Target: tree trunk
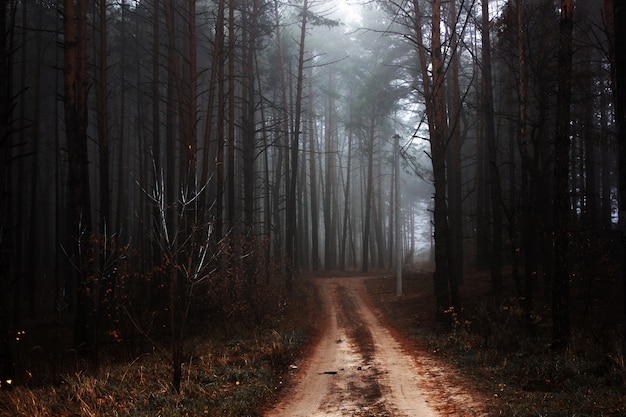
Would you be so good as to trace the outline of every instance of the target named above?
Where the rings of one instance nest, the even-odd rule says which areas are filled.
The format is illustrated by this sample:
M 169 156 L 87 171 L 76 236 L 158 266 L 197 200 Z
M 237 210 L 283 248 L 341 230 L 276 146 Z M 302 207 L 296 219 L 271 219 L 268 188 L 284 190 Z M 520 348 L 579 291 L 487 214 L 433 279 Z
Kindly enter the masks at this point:
M 117 141 L 118 143 L 118 194 L 116 211 L 117 215 L 115 226 L 115 230 L 120 231 L 130 231 L 130 227 L 126 227 L 127 218 L 124 214 L 128 203 L 127 176 L 125 175 L 128 168 L 125 156 L 125 152 L 130 144 L 126 143 L 126 66 L 126 44 L 123 42 L 121 46 L 120 55 L 120 81 L 121 88 L 120 95 L 119 118 L 119 129 Z M 120 9 L 121 7 L 120 38 L 126 39 L 126 21 L 127 5 L 126 0 L 121 0 Z
M 291 164 L 291 179 L 287 193 L 286 227 L 287 271 L 287 289 L 291 291 L 294 277 L 296 276 L 297 242 L 296 196 L 298 167 L 299 151 L 300 130 L 302 106 L 302 97 L 304 70 L 304 54 L 308 9 L 308 0 L 304 0 L 302 8 L 302 16 L 300 32 L 296 86 L 295 119 L 290 148 L 291 154 L 290 158 Z
M 97 75 L 98 73 L 96 90 L 98 135 L 99 153 L 99 168 L 100 180 L 99 184 L 100 206 L 100 224 L 99 231 L 104 234 L 106 227 L 110 227 L 110 195 L 109 144 L 108 114 L 107 47 L 107 0 L 99 0 L 98 3 L 98 43 L 97 54 L 98 58 Z
M 330 271 L 336 269 L 336 245 L 335 241 L 336 237 L 336 230 L 332 227 L 336 221 L 333 201 L 336 175 L 335 168 L 336 154 L 333 131 L 334 133 L 335 122 L 333 116 L 335 112 L 333 93 L 334 88 L 333 83 L 333 75 L 329 73 L 328 92 L 326 130 L 326 178 L 324 186 L 324 256 L 325 270 Z
M 68 235 L 73 244 L 74 263 L 78 266 L 76 293 L 75 337 L 74 344 L 77 349 L 95 362 L 96 345 L 95 330 L 93 324 L 93 306 L 90 294 L 93 283 L 90 279 L 86 263 L 86 253 L 92 228 L 87 147 L 87 62 L 86 50 L 87 36 L 86 31 L 87 25 L 86 0 L 77 0 L 76 5 L 73 0 L 64 0 L 64 99 L 66 134 L 69 168 L 69 209 L 70 217 Z
M 462 110 L 459 81 L 460 63 L 460 56 L 458 36 L 456 31 L 457 11 L 455 1 L 450 1 L 448 5 L 448 13 L 447 22 L 450 32 L 451 53 L 448 84 L 450 132 L 447 147 L 447 180 L 450 239 L 449 259 L 450 265 L 450 279 L 457 283 L 462 283 L 464 266 L 463 245 L 463 223 L 461 150 L 462 146 L 461 133 L 461 114 Z
M 319 250 L 319 214 L 317 175 L 316 163 L 317 137 L 314 121 L 313 100 L 313 92 L 310 88 L 309 97 L 309 161 L 310 183 L 311 224 L 311 263 L 313 271 L 318 271 L 320 267 Z M 310 84 L 312 81 L 312 68 L 309 79 Z
M 175 0 L 163 0 L 167 34 L 167 87 L 166 110 L 166 159 L 165 180 L 166 184 L 165 196 L 168 207 L 167 209 L 166 224 L 169 229 L 168 233 L 172 233 L 176 229 L 175 221 L 176 217 L 172 205 L 178 197 L 178 186 L 177 181 L 179 177 L 176 167 L 177 156 L 178 154 L 176 147 L 178 136 L 175 128 L 179 122 L 180 116 L 178 111 L 176 90 L 180 87 L 177 85 L 178 71 L 176 55 L 177 53 L 174 28 L 175 4 Z
M 526 49 L 525 45 L 526 39 L 524 23 L 524 12 L 525 4 L 524 0 L 517 0 L 518 52 L 519 82 L 518 86 L 519 104 L 519 117 L 518 144 L 520 152 L 522 177 L 521 181 L 522 205 L 521 209 L 523 229 L 522 236 L 522 245 L 524 249 L 524 290 L 520 298 L 520 303 L 523 309 L 529 328 L 529 333 L 534 334 L 534 327 L 532 319 L 534 284 L 537 269 L 535 263 L 535 236 L 536 221 L 532 211 L 533 201 L 531 187 L 529 183 L 530 161 L 526 129 L 527 110 L 526 105 L 527 90 L 526 73 Z
M 347 163 L 345 184 L 344 191 L 344 202 L 343 225 L 341 240 L 339 264 L 339 269 L 343 271 L 346 269 L 346 249 L 348 234 L 348 227 L 350 219 L 350 203 L 351 199 L 350 194 L 350 185 L 352 180 L 351 175 L 351 168 L 352 154 L 351 156 L 353 135 L 351 122 L 350 125 L 348 135 L 348 148 Z M 350 117 L 352 117 L 351 113 Z
M 492 218 L 491 280 L 494 293 L 500 293 L 503 288 L 501 265 L 502 265 L 502 217 L 500 173 L 497 158 L 497 141 L 494 122 L 493 95 L 491 63 L 491 52 L 489 10 L 489 0 L 482 0 L 482 73 L 483 77 L 482 90 L 483 106 L 485 125 L 485 138 L 488 150 L 490 194 Z
M 371 220 L 370 222 L 371 217 L 373 185 L 373 160 L 374 126 L 374 118 L 370 116 L 370 124 L 368 132 L 368 139 L 366 151 L 367 159 L 367 167 L 366 190 L 364 201 L 365 209 L 365 213 L 363 225 L 362 250 L 362 265 L 361 269 L 365 274 L 369 269 L 369 255 Z M 374 107 L 375 103 L 372 103 L 372 107 Z M 372 109 L 372 115 L 375 113 Z
M 181 126 L 181 162 L 180 166 L 182 183 L 183 186 L 190 190 L 198 190 L 196 182 L 197 160 L 197 73 L 196 18 L 196 0 L 187 0 L 185 5 L 187 8 L 186 26 L 188 31 L 184 34 L 184 48 L 186 55 L 183 68 L 184 89 L 181 89 L 182 98 L 178 101 L 183 108 L 180 113 L 182 117 Z
M 224 183 L 225 179 L 224 156 L 224 149 L 225 143 L 224 139 L 226 114 L 225 109 L 225 61 L 224 23 L 225 17 L 225 0 L 219 0 L 218 7 L 216 42 L 216 48 L 219 48 L 215 55 L 219 57 L 218 61 L 213 61 L 213 65 L 217 65 L 217 114 L 216 139 L 216 185 L 215 189 L 216 195 L 216 199 L 214 209 L 214 218 L 215 226 L 214 230 L 216 243 L 220 241 L 224 235 L 223 229 Z
M 622 352 L 626 352 L 626 268 L 624 265 L 624 259 L 626 259 L 626 154 L 626 39 L 622 36 L 615 35 L 615 69 L 614 67 L 615 81 L 614 87 L 615 89 L 616 119 L 618 131 L 619 155 L 619 214 L 622 239 L 622 270 L 623 286 L 624 324 L 625 328 L 622 348 Z M 626 23 L 626 4 L 621 1 L 615 0 L 613 4 L 614 19 L 615 27 L 625 27 Z
M 554 204 L 553 208 L 554 226 L 554 271 L 552 291 L 553 326 L 554 348 L 563 349 L 569 344 L 569 293 L 568 284 L 569 280 L 568 255 L 569 238 L 568 234 L 569 204 L 569 160 L 570 140 L 569 136 L 571 93 L 572 51 L 572 36 L 574 4 L 574 0 L 562 0 L 559 27 L 558 76 L 555 161 L 554 182 Z
M 422 31 L 421 15 L 418 0 L 413 0 L 416 36 L 420 61 L 422 79 L 430 137 L 431 155 L 435 191 L 433 220 L 434 226 L 435 263 L 435 270 L 433 275 L 436 309 L 436 319 L 443 320 L 450 305 L 458 305 L 458 294 L 452 294 L 451 300 L 450 275 L 448 260 L 449 234 L 446 195 L 446 180 L 445 141 L 447 130 L 444 90 L 444 71 L 441 47 L 440 32 L 441 2 L 437 0 L 432 1 L 432 39 L 431 44 L 432 84 L 430 79 L 426 57 L 426 48 Z
M 242 147 L 243 169 L 243 180 L 244 196 L 243 195 L 245 235 L 252 236 L 254 219 L 255 159 L 255 132 L 256 128 L 255 113 L 255 77 L 254 68 L 256 49 L 256 33 L 258 13 L 258 0 L 254 0 L 252 12 L 248 12 L 248 21 L 246 27 L 246 31 L 247 38 L 244 61 L 245 82 L 244 107 L 242 114 L 243 118 L 243 143 Z
M 161 149 L 161 117 L 160 112 L 161 108 L 160 75 L 160 24 L 160 4 L 159 0 L 153 0 L 152 31 L 152 82 L 151 86 L 152 90 L 152 143 L 151 148 L 153 168 L 152 184 L 156 184 L 160 180 L 160 176 L 162 172 Z M 166 277 L 161 273 L 155 273 L 151 283 L 151 307 L 155 309 L 159 309 L 166 306 L 166 295 L 164 289 L 165 281 Z M 159 265 L 161 261 L 160 256 L 160 250 L 157 242 L 153 242 L 152 246 L 153 266 Z M 152 226 L 155 231 L 159 226 L 159 209 L 155 204 L 152 214 Z
M 227 177 L 227 219 L 230 230 L 236 225 L 235 193 L 235 93 L 235 61 L 236 57 L 235 50 L 236 43 L 235 18 L 235 8 L 236 0 L 230 0 L 228 8 L 229 12 L 228 19 L 228 118 L 228 154 Z
M 385 269 L 385 248 L 384 225 L 385 209 L 384 211 L 382 196 L 383 196 L 382 175 L 382 167 L 379 157 L 376 165 L 377 169 L 377 186 L 378 192 L 373 194 L 374 199 L 373 206 L 375 209 L 373 214 L 375 230 L 375 234 L 377 251 L 377 260 L 376 264 L 378 269 Z
M 10 134 L 12 99 L 12 94 L 10 90 L 10 62 L 8 45 L 9 31 L 7 24 L 7 16 L 9 16 L 9 0 L 0 0 L 0 230 L 10 230 L 8 223 L 10 186 Z M 13 373 L 13 362 L 9 340 L 11 323 L 9 315 L 10 301 L 9 287 L 11 278 L 6 268 L 2 267 L 0 273 L 0 369 L 9 373 Z M 0 242 L 0 265 L 10 265 L 9 255 L 10 251 L 5 235 Z M 0 384 L 5 384 L 2 380 Z

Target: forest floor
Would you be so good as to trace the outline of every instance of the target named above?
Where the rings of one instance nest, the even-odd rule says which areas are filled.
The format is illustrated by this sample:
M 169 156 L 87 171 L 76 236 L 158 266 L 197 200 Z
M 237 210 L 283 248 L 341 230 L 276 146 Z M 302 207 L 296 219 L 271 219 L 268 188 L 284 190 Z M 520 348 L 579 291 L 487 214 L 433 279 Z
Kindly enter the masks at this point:
M 71 323 L 38 323 L 25 327 L 16 342 L 17 382 L 11 389 L 0 389 L 0 417 L 146 416 L 150 417 L 199 416 L 293 416 L 401 416 L 614 417 L 626 415 L 626 360 L 619 346 L 622 339 L 621 301 L 614 273 L 588 275 L 572 281 L 572 344 L 562 353 L 550 349 L 551 325 L 549 303 L 544 296 L 537 295 L 532 330 L 522 314 L 513 290 L 494 297 L 487 274 L 467 273 L 463 281 L 461 310 L 449 310 L 447 323 L 435 322 L 431 271 L 417 270 L 404 273 L 403 295 L 397 298 L 394 276 L 352 276 L 348 273 L 329 277 L 319 275 L 298 281 L 295 292 L 287 298 L 279 297 L 281 309 L 268 316 L 268 322 L 261 327 L 233 321 L 219 322 L 207 317 L 190 324 L 180 393 L 172 390 L 170 360 L 167 350 L 138 339 L 117 339 L 94 371 L 71 349 Z

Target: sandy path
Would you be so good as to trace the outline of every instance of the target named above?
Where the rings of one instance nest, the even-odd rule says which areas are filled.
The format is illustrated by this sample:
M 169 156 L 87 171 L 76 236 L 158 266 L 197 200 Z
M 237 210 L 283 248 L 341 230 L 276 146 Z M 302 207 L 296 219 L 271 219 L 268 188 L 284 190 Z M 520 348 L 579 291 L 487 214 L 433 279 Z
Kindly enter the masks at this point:
M 425 382 L 424 371 L 419 369 L 413 358 L 403 352 L 398 343 L 378 320 L 366 292 L 363 278 L 334 278 L 316 280 L 323 306 L 325 325 L 322 335 L 306 364 L 300 369 L 296 384 L 281 403 L 266 413 L 266 417 L 368 416 L 434 417 L 438 415 L 430 408 L 426 395 L 420 388 Z

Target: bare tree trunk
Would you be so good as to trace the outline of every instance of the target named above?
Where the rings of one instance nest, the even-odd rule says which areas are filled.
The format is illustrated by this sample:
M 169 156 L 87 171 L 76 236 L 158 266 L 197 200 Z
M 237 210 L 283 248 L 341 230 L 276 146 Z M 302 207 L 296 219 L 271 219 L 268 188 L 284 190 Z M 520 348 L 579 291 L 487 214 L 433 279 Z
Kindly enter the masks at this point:
M 230 0 L 228 8 L 229 13 L 228 18 L 228 119 L 228 153 L 227 176 L 227 219 L 230 230 L 236 225 L 235 190 L 235 185 L 236 181 L 235 176 L 235 60 L 236 56 L 235 51 L 236 42 L 235 19 L 235 10 L 236 0 Z
M 297 211 L 298 215 L 297 238 L 298 238 L 297 255 L 299 268 L 306 270 L 310 270 L 310 237 L 308 221 L 310 216 L 308 199 L 309 195 L 307 191 L 307 146 L 308 140 L 307 135 L 311 132 L 307 131 L 308 123 L 303 120 L 302 150 L 300 154 L 300 167 L 298 188 L 297 195 L 298 207 Z
M 264 161 L 264 193 L 263 198 L 265 205 L 263 209 L 264 215 L 264 231 L 265 238 L 264 261 L 265 284 L 269 284 L 271 277 L 271 264 L 272 214 L 271 178 L 270 173 L 270 161 L 269 156 L 270 150 L 269 145 L 267 140 L 268 136 L 265 112 L 265 108 L 261 100 L 260 109 L 261 115 L 262 137 Z
M 219 48 L 217 55 L 220 58 L 212 63 L 217 66 L 217 114 L 216 139 L 216 198 L 214 211 L 215 227 L 215 241 L 218 242 L 224 236 L 223 229 L 224 183 L 225 180 L 224 175 L 225 171 L 224 162 L 224 148 L 225 144 L 224 140 L 226 111 L 225 110 L 225 57 L 224 25 L 225 13 L 225 0 L 219 0 L 218 7 L 216 43 L 216 48 Z
M 184 184 L 176 184 L 176 179 L 182 179 L 176 169 L 176 140 L 178 136 L 176 132 L 176 121 L 183 125 L 181 110 L 182 103 L 177 98 L 182 91 L 177 55 L 177 45 L 175 33 L 176 0 L 164 0 L 164 6 L 167 34 L 168 32 L 167 47 L 168 90 L 167 95 L 167 142 L 166 146 L 167 158 L 166 190 L 163 192 L 167 208 L 165 213 L 161 215 L 166 219 L 163 227 L 168 229 L 161 232 L 174 236 L 180 225 L 176 221 L 178 217 L 173 204 L 178 198 L 178 188 Z M 182 341 L 179 337 L 181 330 L 180 316 L 181 318 L 181 277 L 175 267 L 177 259 L 169 259 L 169 305 L 171 362 L 173 375 L 172 380 L 172 385 L 177 392 L 180 391 L 182 359 Z M 185 164 L 181 161 L 180 167 Z
M 115 230 L 119 231 L 124 230 L 130 230 L 126 226 L 127 221 L 126 210 L 128 203 L 128 197 L 126 175 L 128 169 L 125 156 L 125 152 L 129 144 L 126 143 L 126 48 L 126 44 L 122 42 L 120 53 L 120 83 L 121 87 L 120 96 L 119 119 L 119 129 L 117 141 L 118 145 L 118 192 L 116 212 L 117 214 Z M 126 21 L 127 5 L 126 0 L 121 0 L 121 24 L 120 37 L 126 39 Z
M 181 125 L 181 177 L 183 185 L 191 189 L 197 189 L 196 175 L 197 167 L 197 64 L 196 27 L 196 0 L 187 0 L 185 5 L 187 8 L 186 26 L 188 31 L 184 34 L 186 57 L 183 68 L 184 90 L 181 91 L 183 96 L 180 101 L 182 106 L 184 107 L 180 113 L 184 116 Z
M 382 176 L 382 165 L 379 157 L 376 162 L 376 167 L 377 173 L 376 177 L 377 187 L 377 192 L 373 193 L 374 201 L 373 205 L 374 209 L 374 217 L 375 235 L 377 251 L 376 257 L 377 261 L 376 264 L 377 268 L 381 270 L 385 268 L 385 248 L 384 225 L 385 212 L 382 199 L 383 193 Z M 381 144 L 376 151 L 380 154 L 381 152 Z
M 319 250 L 319 218 L 317 177 L 316 160 L 316 147 L 317 137 L 314 123 L 313 98 L 313 92 L 311 87 L 309 94 L 309 160 L 310 182 L 311 225 L 311 263 L 313 271 L 318 271 L 320 267 Z M 312 83 L 312 67 L 310 71 L 309 83 Z
M 605 138 L 601 145 L 601 188 L 602 192 L 601 203 L 601 215 L 600 213 L 602 227 L 606 230 L 610 230 L 612 226 L 612 191 L 611 178 L 612 174 L 609 151 L 613 145 L 613 141 L 609 139 L 607 131 L 607 97 L 606 88 L 602 88 L 600 95 L 600 106 L 601 112 L 600 117 L 601 137 Z M 602 85 L 605 86 L 605 81 L 602 81 Z
M 325 270 L 330 271 L 336 269 L 336 255 L 335 251 L 336 247 L 335 241 L 336 237 L 336 230 L 332 227 L 336 220 L 334 217 L 333 202 L 335 183 L 335 163 L 336 159 L 335 150 L 335 139 L 333 134 L 335 121 L 333 116 L 335 111 L 334 104 L 334 99 L 332 93 L 334 87 L 332 74 L 329 74 L 328 89 L 329 92 L 326 111 L 327 115 L 326 140 L 326 176 L 324 192 L 324 256 Z
M 569 136 L 571 93 L 572 49 L 572 40 L 574 0 L 562 0 L 559 27 L 558 80 L 555 159 L 554 188 L 554 254 L 555 260 L 552 293 L 553 325 L 554 348 L 561 349 L 567 347 L 569 340 L 569 286 L 568 250 L 569 238 L 568 234 L 569 214 L 569 160 L 570 140 Z
M 349 122 L 348 141 L 348 150 L 347 159 L 346 176 L 344 190 L 344 202 L 343 225 L 341 240 L 339 264 L 339 270 L 346 270 L 346 248 L 348 236 L 348 228 L 350 220 L 350 204 L 351 200 L 350 193 L 350 188 L 352 179 L 351 176 L 352 148 L 353 134 L 352 124 Z M 352 114 L 350 114 L 350 118 L 352 118 Z
M 9 315 L 10 303 L 10 276 L 5 266 L 10 264 L 9 255 L 10 251 L 7 241 L 9 226 L 8 222 L 10 211 L 9 205 L 10 185 L 10 142 L 12 95 L 10 88 L 11 83 L 10 78 L 9 33 L 10 29 L 8 24 L 9 8 L 9 0 L 0 0 L 0 230 L 3 234 L 3 238 L 0 242 L 0 262 L 3 266 L 0 271 L 0 370 L 9 374 L 14 373 L 11 346 L 9 342 L 11 320 Z
M 245 27 L 246 27 L 246 35 L 244 63 L 245 82 L 244 107 L 242 113 L 243 121 L 243 127 L 242 131 L 243 135 L 242 153 L 243 163 L 243 179 L 244 195 L 243 199 L 244 209 L 244 220 L 245 228 L 244 233 L 252 237 L 254 218 L 255 160 L 255 132 L 256 128 L 255 113 L 255 77 L 254 68 L 256 49 L 256 33 L 258 14 L 258 0 L 253 0 L 252 11 L 247 13 L 248 17 Z
M 368 272 L 369 268 L 370 239 L 372 202 L 373 186 L 373 160 L 374 132 L 374 112 L 375 103 L 371 103 L 372 109 L 370 120 L 370 125 L 368 129 L 367 136 L 368 139 L 366 151 L 367 159 L 367 176 L 365 181 L 366 191 L 364 199 L 365 213 L 363 223 L 362 250 L 362 272 Z
M 99 188 L 100 202 L 100 232 L 104 234 L 105 227 L 110 227 L 110 187 L 109 152 L 108 102 L 107 59 L 107 0 L 98 0 L 98 43 L 97 54 L 98 58 L 97 73 L 97 86 L 96 90 L 99 157 L 99 171 L 100 177 Z
M 624 319 L 626 319 L 626 267 L 624 267 L 624 260 L 626 256 L 626 217 L 626 41 L 623 36 L 619 36 L 615 33 L 614 75 L 615 79 L 614 87 L 615 89 L 616 119 L 618 131 L 619 155 L 619 205 L 620 223 L 622 238 L 622 259 L 623 291 Z M 623 28 L 626 23 L 626 6 L 623 1 L 614 0 L 613 6 L 614 22 L 616 28 Z M 622 347 L 622 352 L 626 352 L 626 331 L 624 331 L 624 337 Z M 626 330 L 626 320 L 624 320 L 624 325 Z
M 502 267 L 502 203 L 500 173 L 497 158 L 497 141 L 494 122 L 493 93 L 491 62 L 491 52 L 489 10 L 489 0 L 482 0 L 482 71 L 483 79 L 482 87 L 483 91 L 482 98 L 485 121 L 485 137 L 488 149 L 490 194 L 492 218 L 491 276 L 492 282 L 492 288 L 496 293 L 500 293 L 503 287 L 501 265 Z
M 288 152 L 282 146 L 278 146 L 273 159 L 275 160 L 276 165 L 274 174 L 272 198 L 272 227 L 274 234 L 273 245 L 274 243 L 274 256 L 277 260 L 281 259 L 283 252 L 282 229 L 280 210 L 281 202 L 280 204 L 281 180 L 284 159 L 283 152 Z
M 440 0 L 435 0 L 432 4 L 432 31 L 431 52 L 433 72 L 432 93 L 432 101 L 434 121 L 433 125 L 434 129 L 430 132 L 431 152 L 435 192 L 434 226 L 435 230 L 435 255 L 436 269 L 434 273 L 434 282 L 438 316 L 442 318 L 442 314 L 451 306 L 458 307 L 458 289 L 453 286 L 454 281 L 450 278 L 449 259 L 448 249 L 450 242 L 446 193 L 445 141 L 448 133 L 445 98 L 444 77 L 445 70 L 442 55 L 440 35 L 441 7 Z
M 446 187 L 445 140 L 447 133 L 444 88 L 444 70 L 441 50 L 440 29 L 441 0 L 432 1 L 432 39 L 431 44 L 432 84 L 430 78 L 422 29 L 421 14 L 418 0 L 413 0 L 416 35 L 424 95 L 426 102 L 426 110 L 430 135 L 431 154 L 435 191 L 434 206 L 434 214 L 435 271 L 433 275 L 437 320 L 443 320 L 445 311 L 458 300 L 451 300 L 450 275 L 448 260 L 449 234 L 447 212 Z
M 522 234 L 522 240 L 524 251 L 524 290 L 520 300 L 531 334 L 535 332 L 532 322 L 534 283 L 536 273 L 535 258 L 535 235 L 536 221 L 532 209 L 534 198 L 529 182 L 532 178 L 528 146 L 527 129 L 527 111 L 526 107 L 527 101 L 526 60 L 526 40 L 524 16 L 525 0 L 517 0 L 518 51 L 519 82 L 518 86 L 519 104 L 519 134 L 518 144 L 520 152 L 522 177 L 521 181 L 522 205 L 522 222 L 524 226 Z
M 293 280 L 297 274 L 296 270 L 297 248 L 297 228 L 296 205 L 296 195 L 299 153 L 299 145 L 301 124 L 302 98 L 304 71 L 304 51 L 307 26 L 308 8 L 308 0 L 304 0 L 302 8 L 302 17 L 300 29 L 297 76 L 296 81 L 296 93 L 294 130 L 293 130 L 290 149 L 291 153 L 290 162 L 291 160 L 291 179 L 287 193 L 286 227 L 287 271 L 287 289 L 291 291 L 293 284 Z
M 41 89 L 42 81 L 41 77 L 42 67 L 42 55 L 43 33 L 37 30 L 35 42 L 35 48 L 36 56 L 34 66 L 35 68 L 33 116 L 32 143 L 31 169 L 30 227 L 29 239 L 31 243 L 31 248 L 29 252 L 30 257 L 35 260 L 36 265 L 30 268 L 27 272 L 30 276 L 28 283 L 29 316 L 34 317 L 36 314 L 37 292 L 38 288 L 37 278 L 41 273 L 39 266 L 42 258 L 42 247 L 39 241 L 43 241 L 43 237 L 47 229 L 40 220 L 42 214 L 38 210 L 41 205 L 40 198 L 40 193 L 37 191 L 40 183 L 39 178 L 39 171 L 41 144 L 40 134 L 41 132 Z M 37 26 L 42 28 L 44 7 L 37 5 Z M 0 219 L 0 228 L 3 222 Z
M 159 0 L 153 0 L 152 19 L 152 82 L 151 86 L 152 90 L 152 140 L 151 149 L 153 168 L 152 183 L 156 184 L 162 171 L 163 166 L 161 158 L 161 110 L 160 61 L 161 49 L 160 32 L 161 28 L 160 17 L 161 4 Z M 167 302 L 164 287 L 166 276 L 162 273 L 155 273 L 151 283 L 151 307 L 157 309 L 165 307 Z M 161 255 L 157 242 L 153 242 L 152 247 L 152 258 L 153 265 L 159 265 L 161 261 L 160 257 Z M 155 231 L 159 226 L 159 208 L 155 206 L 152 210 L 151 226 Z
M 281 256 L 283 251 L 282 228 L 282 224 L 280 214 L 280 185 L 283 166 L 284 164 L 284 175 L 285 191 L 290 190 L 289 149 L 290 144 L 289 137 L 289 105 L 287 97 L 288 88 L 287 83 L 289 60 L 285 60 L 284 48 L 283 44 L 279 8 L 279 2 L 275 0 L 274 5 L 275 20 L 279 60 L 281 91 L 281 99 L 282 133 L 284 148 L 279 146 L 278 152 L 279 160 L 277 166 L 277 171 L 275 176 L 274 211 L 275 245 L 275 254 L 277 258 Z
M 87 24 L 86 0 L 77 0 L 76 5 L 73 0 L 64 0 L 64 100 L 66 132 L 69 167 L 69 207 L 70 217 L 68 234 L 73 244 L 72 253 L 78 271 L 76 279 L 78 283 L 76 287 L 75 346 L 89 358 L 95 361 L 95 330 L 93 326 L 93 307 L 90 295 L 90 290 L 92 286 L 86 266 L 85 249 L 89 246 L 88 239 L 92 229 L 87 148 L 87 63 L 86 50 L 87 36 L 86 32 Z
M 458 18 L 456 6 L 456 1 L 450 1 L 448 5 L 448 12 L 447 23 L 450 33 L 451 52 L 448 82 L 448 89 L 449 103 L 448 108 L 450 124 L 449 140 L 447 144 L 447 180 L 450 239 L 449 261 L 450 265 L 450 279 L 459 284 L 463 281 L 464 260 L 463 251 L 463 213 L 462 200 L 461 131 L 461 114 L 462 110 L 459 81 L 460 63 L 460 56 L 458 36 L 456 30 L 456 26 Z

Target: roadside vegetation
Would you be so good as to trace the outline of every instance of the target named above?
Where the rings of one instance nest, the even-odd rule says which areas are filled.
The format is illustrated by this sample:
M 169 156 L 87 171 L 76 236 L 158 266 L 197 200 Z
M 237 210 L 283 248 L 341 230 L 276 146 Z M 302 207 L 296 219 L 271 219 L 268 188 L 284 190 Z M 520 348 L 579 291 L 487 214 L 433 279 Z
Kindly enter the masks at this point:
M 626 416 L 626 363 L 621 349 L 620 314 L 617 295 L 606 291 L 616 285 L 611 277 L 620 276 L 614 271 L 604 270 L 604 274 L 587 275 L 585 279 L 573 277 L 572 343 L 565 351 L 558 351 L 551 348 L 550 302 L 539 295 L 535 301 L 535 313 L 530 326 L 512 290 L 494 298 L 488 273 L 467 273 L 464 278 L 462 308 L 457 310 L 451 309 L 446 312 L 447 319 L 444 323 L 432 320 L 434 313 L 432 273 L 423 270 L 412 272 L 405 276 L 404 297 L 395 298 L 394 278 L 379 278 L 368 282 L 368 290 L 383 313 L 385 321 L 403 338 L 408 348 L 447 366 L 447 373 L 432 369 L 433 380 L 444 378 L 431 387 L 423 387 L 436 391 L 434 385 L 464 384 L 463 391 L 476 394 L 476 398 L 485 403 L 490 416 L 528 417 Z
M 30 328 L 22 332 L 19 372 L 22 377 L 12 388 L 0 390 L 0 417 L 126 416 L 260 416 L 262 410 L 277 398 L 290 375 L 291 365 L 299 362 L 316 331 L 312 325 L 314 292 L 311 286 L 299 281 L 290 295 L 278 285 L 264 290 L 272 293 L 274 302 L 264 299 L 261 324 L 247 321 L 245 315 L 201 315 L 197 306 L 188 325 L 188 335 L 185 339 L 181 386 L 178 392 L 171 385 L 171 356 L 166 346 L 168 341 L 155 336 L 153 345 L 141 334 L 133 341 L 118 333 L 104 345 L 98 369 L 89 366 L 71 347 L 71 341 L 65 345 L 60 336 L 72 330 L 58 324 L 46 332 L 43 328 Z M 48 343 L 42 338 L 56 338 L 58 344 Z

